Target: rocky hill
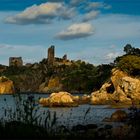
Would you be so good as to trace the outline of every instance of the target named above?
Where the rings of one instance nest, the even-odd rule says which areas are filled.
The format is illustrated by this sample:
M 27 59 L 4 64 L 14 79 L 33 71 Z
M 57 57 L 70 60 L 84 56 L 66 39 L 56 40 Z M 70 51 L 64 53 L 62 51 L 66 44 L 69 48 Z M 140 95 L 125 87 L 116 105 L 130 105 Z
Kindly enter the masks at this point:
M 5 66 L 1 66 L 0 71 L 0 76 L 5 76 L 11 80 L 13 81 L 15 88 L 17 92 L 40 92 L 49 93 L 61 91 L 67 91 L 71 93 L 77 92 L 79 93 L 83 93 L 87 92 L 90 93 L 94 90 L 95 90 L 99 89 L 104 82 L 109 78 L 112 67 L 113 66 L 107 65 L 101 65 L 96 67 L 93 65 L 80 60 L 76 61 L 70 61 L 64 62 L 60 60 L 56 61 L 53 65 L 48 65 L 48 60 L 44 58 L 41 62 L 18 67 L 16 66 L 11 66 L 7 67 Z

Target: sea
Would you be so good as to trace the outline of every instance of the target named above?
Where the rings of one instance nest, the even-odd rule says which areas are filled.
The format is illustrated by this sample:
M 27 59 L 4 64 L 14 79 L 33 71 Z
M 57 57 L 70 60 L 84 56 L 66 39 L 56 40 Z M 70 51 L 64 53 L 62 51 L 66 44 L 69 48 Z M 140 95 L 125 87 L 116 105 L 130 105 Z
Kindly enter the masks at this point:
M 30 97 L 34 97 L 35 101 L 35 108 L 36 106 L 38 113 L 36 114 L 45 114 L 45 112 L 49 111 L 53 118 L 54 113 L 55 115 L 56 113 L 57 120 L 57 124 L 62 125 L 71 126 L 79 124 L 83 125 L 90 124 L 96 124 L 99 126 L 101 126 L 107 124 L 112 124 L 112 122 L 105 122 L 103 121 L 105 117 L 109 118 L 113 112 L 114 112 L 120 108 L 113 108 L 107 105 L 94 105 L 86 104 L 80 105 L 77 107 L 50 107 L 52 108 L 47 107 L 43 107 L 39 104 L 38 103 L 39 99 L 43 97 L 48 97 L 49 95 L 50 94 L 46 94 L 38 93 L 40 94 L 35 93 L 31 93 L 29 94 L 22 94 L 20 95 L 22 100 L 25 100 L 29 98 Z M 4 94 L 6 95 L 0 95 L 0 119 L 3 118 L 7 119 L 6 118 L 7 116 L 5 113 L 5 109 L 9 110 L 8 109 L 13 111 L 15 109 L 16 105 L 15 97 L 12 96 L 14 95 L 10 95 Z M 128 111 L 128 108 L 122 108 L 122 110 L 124 110 Z M 73 94 L 75 95 L 82 96 L 81 94 Z M 120 125 L 120 123 L 116 123 L 115 125 Z M 41 117 L 45 117 L 44 115 Z M 113 124 L 114 126 L 114 123 Z

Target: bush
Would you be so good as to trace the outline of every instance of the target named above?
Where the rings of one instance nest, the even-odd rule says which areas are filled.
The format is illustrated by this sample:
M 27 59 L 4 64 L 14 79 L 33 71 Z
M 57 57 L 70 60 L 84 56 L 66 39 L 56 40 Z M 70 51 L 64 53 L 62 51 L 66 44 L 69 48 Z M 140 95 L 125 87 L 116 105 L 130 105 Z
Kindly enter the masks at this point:
M 119 61 L 118 61 L 116 66 L 123 71 L 124 71 L 131 75 L 136 76 L 140 76 L 140 57 L 139 56 L 131 55 L 127 55 L 122 57 L 121 57 Z

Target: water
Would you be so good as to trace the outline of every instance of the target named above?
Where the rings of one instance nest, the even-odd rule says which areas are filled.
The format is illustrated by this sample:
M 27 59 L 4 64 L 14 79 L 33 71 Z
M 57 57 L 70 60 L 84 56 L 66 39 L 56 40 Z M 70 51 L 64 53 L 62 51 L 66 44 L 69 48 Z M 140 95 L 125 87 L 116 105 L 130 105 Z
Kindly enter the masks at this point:
M 103 124 L 102 120 L 106 117 L 110 117 L 112 113 L 116 111 L 116 109 L 112 108 L 110 108 L 106 105 L 95 105 L 83 104 L 85 105 L 80 105 L 77 107 L 52 107 L 54 108 L 42 107 L 40 105 L 39 112 L 37 113 L 42 113 L 42 112 L 50 110 L 50 112 L 53 114 L 55 112 L 58 119 L 57 121 L 59 125 L 61 124 L 65 125 L 70 126 L 77 124 L 88 124 L 92 123 L 97 124 Z M 14 99 L 12 95 L 0 95 L 0 117 L 3 117 L 4 115 L 4 108 L 14 108 L 15 106 L 15 104 Z M 31 94 L 35 96 L 36 102 L 38 101 L 40 97 L 47 97 L 50 95 L 46 94 Z M 21 94 L 22 98 L 24 99 L 28 97 L 29 96 L 25 94 Z M 89 108 L 89 112 L 86 114 L 87 109 L 88 110 Z M 85 113 L 86 115 L 85 117 Z

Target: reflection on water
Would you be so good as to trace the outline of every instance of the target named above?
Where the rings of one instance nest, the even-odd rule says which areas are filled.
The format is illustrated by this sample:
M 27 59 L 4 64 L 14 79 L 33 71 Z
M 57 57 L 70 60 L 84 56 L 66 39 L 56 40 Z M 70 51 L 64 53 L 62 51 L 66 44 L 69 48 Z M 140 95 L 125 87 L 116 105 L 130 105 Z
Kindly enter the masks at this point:
M 51 114 L 52 112 L 56 112 L 56 115 L 58 119 L 58 124 L 62 124 L 66 125 L 71 126 L 75 124 L 87 124 L 92 123 L 101 124 L 103 119 L 106 117 L 110 117 L 111 115 L 116 109 L 112 108 L 108 108 L 108 106 L 104 105 L 92 105 L 84 104 L 86 105 L 81 105 L 78 107 L 70 107 L 72 108 L 64 107 L 60 108 L 60 107 L 55 108 L 41 107 L 41 105 L 38 113 L 41 113 L 45 111 L 50 110 Z M 0 117 L 4 116 L 3 112 L 4 114 L 3 108 L 14 108 L 15 106 L 15 104 L 14 99 L 12 95 L 1 95 L 0 98 Z M 37 102 L 40 97 L 48 97 L 48 95 L 46 94 L 33 94 Z M 28 95 L 24 94 L 22 96 L 23 99 L 26 99 Z M 86 113 L 88 109 L 88 113 L 86 115 Z

